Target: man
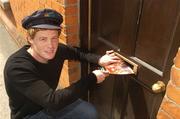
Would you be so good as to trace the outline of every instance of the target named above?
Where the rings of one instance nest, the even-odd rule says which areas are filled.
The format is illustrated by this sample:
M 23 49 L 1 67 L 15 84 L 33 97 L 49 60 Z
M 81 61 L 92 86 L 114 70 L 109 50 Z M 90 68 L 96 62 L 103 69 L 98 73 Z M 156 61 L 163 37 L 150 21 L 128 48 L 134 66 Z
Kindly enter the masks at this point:
M 95 70 L 86 77 L 82 77 L 79 81 L 64 89 L 56 89 L 59 81 L 59 78 L 63 64 L 65 59 L 72 60 L 87 61 L 92 63 L 96 63 L 102 66 L 106 66 L 113 63 L 119 62 L 119 58 L 112 53 L 114 51 L 108 51 L 104 56 L 100 57 L 90 53 L 84 53 L 75 48 L 59 43 L 59 35 L 61 31 L 61 27 L 60 26 L 63 21 L 61 14 L 51 9 L 43 9 L 35 12 L 29 16 L 25 17 L 22 21 L 22 26 L 28 30 L 28 35 L 27 40 L 29 44 L 24 46 L 15 53 L 9 57 L 4 69 L 4 76 L 6 88 L 7 93 L 9 97 L 9 103 L 11 111 L 11 118 L 14 119 L 75 119 L 97 119 L 97 113 L 94 107 L 89 103 L 78 98 L 87 93 L 88 89 L 97 83 L 101 83 L 108 75 L 108 71 Z

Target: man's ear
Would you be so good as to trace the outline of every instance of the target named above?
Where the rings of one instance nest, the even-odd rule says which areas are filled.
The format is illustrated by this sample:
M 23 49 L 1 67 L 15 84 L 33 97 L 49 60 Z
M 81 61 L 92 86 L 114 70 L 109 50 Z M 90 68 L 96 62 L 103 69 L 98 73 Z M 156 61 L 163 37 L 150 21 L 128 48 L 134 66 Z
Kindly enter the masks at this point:
M 28 43 L 28 44 L 32 44 L 33 40 L 32 39 L 28 34 L 26 38 Z

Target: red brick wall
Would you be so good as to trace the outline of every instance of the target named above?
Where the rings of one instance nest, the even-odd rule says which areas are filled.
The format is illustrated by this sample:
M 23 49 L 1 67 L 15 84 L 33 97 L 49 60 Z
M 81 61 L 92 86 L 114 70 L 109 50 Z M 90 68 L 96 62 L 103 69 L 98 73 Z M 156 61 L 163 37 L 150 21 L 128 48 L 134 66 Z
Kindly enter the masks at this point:
M 174 60 L 174 64 L 171 69 L 171 73 L 170 80 L 168 83 L 166 93 L 163 100 L 158 113 L 157 118 L 158 119 L 180 119 L 180 47 L 179 49 L 176 56 Z
M 74 46 L 79 46 L 79 6 L 78 0 L 10 0 L 10 4 L 16 21 L 16 26 L 19 32 L 22 33 L 23 36 L 25 36 L 26 32 L 21 26 L 21 20 L 26 16 L 30 14 L 37 9 L 50 8 L 54 9 L 63 15 L 63 18 L 64 20 L 62 24 L 62 32 L 60 36 L 60 42 Z M 66 62 L 64 65 L 61 77 L 61 87 L 65 87 L 69 85 L 69 81 L 70 83 L 79 79 L 80 73 L 80 67 L 79 63 L 74 62 L 70 61 L 71 62 Z

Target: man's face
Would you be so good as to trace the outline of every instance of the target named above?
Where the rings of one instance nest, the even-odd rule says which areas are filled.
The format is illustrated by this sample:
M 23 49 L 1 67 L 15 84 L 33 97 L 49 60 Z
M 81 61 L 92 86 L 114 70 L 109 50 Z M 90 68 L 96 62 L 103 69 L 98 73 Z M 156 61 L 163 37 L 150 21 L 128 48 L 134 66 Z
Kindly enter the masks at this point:
M 30 39 L 29 41 L 31 44 L 31 48 L 32 52 L 31 54 L 34 58 L 40 62 L 44 63 L 54 58 L 57 50 L 59 39 L 59 35 L 57 30 L 42 30 L 38 31 L 35 35 L 34 39 Z

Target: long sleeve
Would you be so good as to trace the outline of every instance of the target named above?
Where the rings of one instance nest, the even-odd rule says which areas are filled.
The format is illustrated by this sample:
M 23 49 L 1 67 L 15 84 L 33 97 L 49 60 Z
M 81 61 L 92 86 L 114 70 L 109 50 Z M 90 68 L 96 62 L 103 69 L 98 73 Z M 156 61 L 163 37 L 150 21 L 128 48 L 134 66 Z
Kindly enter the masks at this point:
M 84 61 L 89 61 L 94 63 L 98 62 L 99 56 L 94 56 L 90 54 L 86 55 L 76 50 L 76 48 L 72 48 L 61 44 L 58 49 L 57 53 L 54 59 L 53 59 L 46 64 L 43 64 L 35 60 L 27 51 L 30 46 L 25 46 L 9 57 L 4 69 L 4 77 L 7 94 L 8 94 L 10 103 L 11 115 L 12 118 L 22 118 L 30 114 L 34 114 L 38 112 L 43 109 L 56 110 L 62 109 L 64 107 L 70 104 L 86 93 L 92 85 L 95 85 L 97 81 L 96 76 L 92 73 L 91 73 L 85 77 L 83 77 L 78 81 L 70 86 L 64 89 L 56 90 L 59 80 L 59 76 L 61 71 L 64 60 L 67 59 L 77 60 Z M 92 56 L 92 60 L 91 57 Z
M 64 57 L 64 59 L 77 60 L 82 61 L 86 61 L 92 63 L 98 64 L 98 59 L 99 61 L 100 56 L 89 52 L 83 50 L 77 47 L 73 47 L 66 45 L 61 44 L 58 46 L 60 46 L 58 50 L 57 56 L 58 55 L 60 55 Z
M 16 66 L 15 64 L 10 66 L 9 66 L 5 74 L 5 78 L 7 78 L 8 80 L 6 81 L 11 83 L 11 84 L 15 89 L 16 90 L 29 99 L 33 102 L 45 108 L 53 110 L 58 110 L 71 103 L 80 97 L 81 95 L 86 93 L 90 87 L 96 83 L 96 76 L 93 74 L 92 73 L 87 76 L 86 78 L 82 78 L 77 82 L 71 85 L 71 86 L 61 90 L 55 90 L 49 87 L 49 85 L 42 79 L 40 79 L 40 77 L 38 73 L 35 68 L 36 67 L 32 67 L 32 65 L 27 63 L 21 63 L 22 65 L 17 64 Z M 13 95 L 16 97 L 16 94 Z

